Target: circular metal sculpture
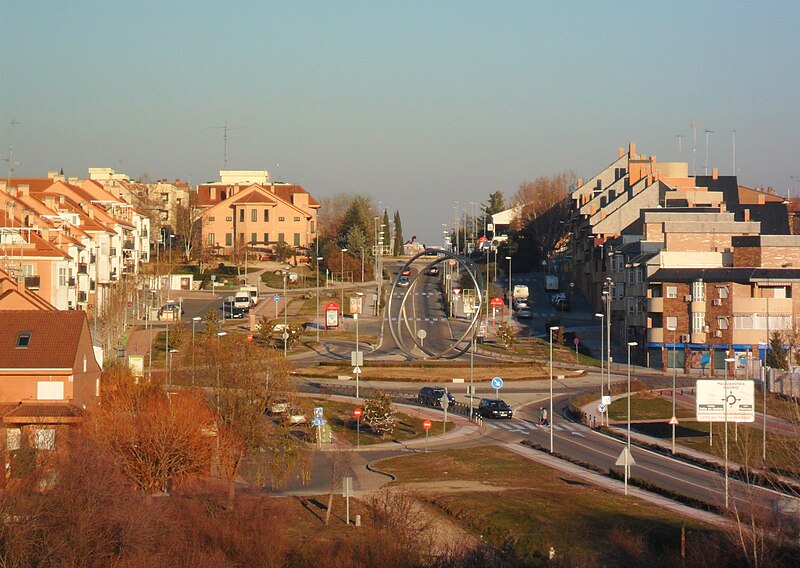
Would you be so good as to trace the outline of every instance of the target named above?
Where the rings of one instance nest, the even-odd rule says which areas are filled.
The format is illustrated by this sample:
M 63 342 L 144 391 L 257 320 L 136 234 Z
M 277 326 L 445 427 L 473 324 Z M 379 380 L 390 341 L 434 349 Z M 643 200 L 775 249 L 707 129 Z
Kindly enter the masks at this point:
M 475 287 L 477 304 L 479 308 L 483 303 L 483 279 L 480 271 L 472 260 L 464 256 L 438 249 L 427 249 L 409 259 L 398 273 L 402 274 L 417 260 L 423 257 L 435 256 L 436 258 L 426 264 L 410 282 L 402 297 L 395 321 L 393 307 L 395 292 L 399 289 L 398 282 L 396 278 L 389 292 L 387 307 L 389 322 L 389 330 L 397 346 L 410 358 L 417 357 L 407 345 L 405 339 L 409 338 L 418 349 L 427 356 L 433 358 L 455 359 L 468 351 L 471 346 L 472 338 L 481 313 L 480 308 L 473 311 L 472 317 L 467 328 L 459 338 L 455 339 L 449 347 L 440 351 L 434 351 L 424 345 L 424 340 L 412 331 L 406 312 L 406 304 L 409 298 L 413 294 L 420 276 L 424 274 L 434 267 L 446 261 L 463 268 Z M 445 280 L 443 294 L 451 294 L 450 283 Z M 469 336 L 469 341 L 465 341 Z

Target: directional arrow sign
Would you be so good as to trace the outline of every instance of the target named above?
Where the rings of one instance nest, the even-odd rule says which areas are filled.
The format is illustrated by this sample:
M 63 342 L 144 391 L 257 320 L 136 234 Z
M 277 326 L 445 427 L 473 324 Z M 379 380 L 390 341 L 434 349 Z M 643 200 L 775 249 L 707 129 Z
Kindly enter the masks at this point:
M 629 466 L 636 465 L 634 460 L 630 452 L 627 447 L 625 447 L 616 461 L 614 465 L 621 466 Z
M 503 384 L 503 379 L 500 377 L 496 377 L 492 379 L 491 384 L 493 388 L 498 389 L 502 388 Z
M 357 367 L 354 367 L 353 372 L 355 374 L 360 374 L 361 370 L 359 366 L 355 366 Z

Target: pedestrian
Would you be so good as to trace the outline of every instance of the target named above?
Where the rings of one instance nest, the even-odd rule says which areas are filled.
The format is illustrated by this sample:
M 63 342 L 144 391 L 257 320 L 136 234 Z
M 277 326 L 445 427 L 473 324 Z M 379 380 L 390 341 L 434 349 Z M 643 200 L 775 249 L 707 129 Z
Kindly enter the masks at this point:
M 542 409 L 542 424 L 545 426 L 549 426 L 548 415 L 547 409 L 543 408 Z

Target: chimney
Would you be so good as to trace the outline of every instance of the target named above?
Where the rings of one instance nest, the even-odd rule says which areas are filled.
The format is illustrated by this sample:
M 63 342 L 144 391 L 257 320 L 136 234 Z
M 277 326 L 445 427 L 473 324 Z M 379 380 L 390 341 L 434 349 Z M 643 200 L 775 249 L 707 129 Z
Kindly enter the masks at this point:
M 55 196 L 53 195 L 48 195 L 50 194 L 46 195 L 42 198 L 42 202 L 51 210 L 55 210 Z
M 746 222 L 750 221 L 750 213 L 749 209 L 744 209 L 744 221 Z
M 48 171 L 47 175 L 48 179 L 53 180 L 55 180 L 59 173 L 58 171 Z
M 630 143 L 628 152 L 629 158 L 635 158 L 635 145 L 634 143 Z
M 763 193 L 759 193 L 758 198 L 758 204 L 760 205 L 764 205 L 766 202 L 765 196 Z
M 28 197 L 30 194 L 30 189 L 29 184 L 19 184 L 17 190 L 18 188 L 18 195 L 21 197 Z
M 73 185 L 77 185 L 78 181 L 78 178 L 76 177 L 70 177 L 69 180 L 69 184 Z
M 727 211 L 726 204 L 723 200 L 721 203 L 720 201 L 720 212 L 723 213 Z
M 6 181 L 0 181 L 0 192 L 5 192 L 6 190 Z
M 715 166 L 713 169 L 712 167 L 712 178 L 713 180 L 717 180 L 718 178 L 718 170 Z

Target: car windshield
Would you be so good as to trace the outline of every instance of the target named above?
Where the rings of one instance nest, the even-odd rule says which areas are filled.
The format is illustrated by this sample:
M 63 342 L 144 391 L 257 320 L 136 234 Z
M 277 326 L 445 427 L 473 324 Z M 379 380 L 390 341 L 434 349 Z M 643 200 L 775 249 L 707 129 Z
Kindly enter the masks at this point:
M 503 401 L 490 401 L 488 405 L 491 408 L 506 408 L 507 406 L 505 402 Z

